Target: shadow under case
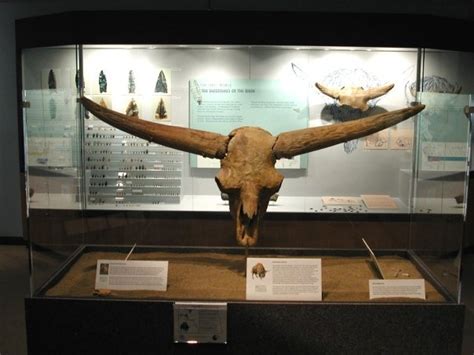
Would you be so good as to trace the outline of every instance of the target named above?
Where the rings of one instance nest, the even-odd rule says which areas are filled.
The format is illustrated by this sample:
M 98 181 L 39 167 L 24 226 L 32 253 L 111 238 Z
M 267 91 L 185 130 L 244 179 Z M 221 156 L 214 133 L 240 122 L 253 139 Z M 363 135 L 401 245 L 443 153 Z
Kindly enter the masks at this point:
M 402 23 L 447 23 L 451 20 L 420 16 L 390 16 L 277 13 L 134 13 L 127 31 L 118 25 L 128 13 L 66 13 L 17 21 L 24 150 L 26 223 L 30 252 L 32 291 L 26 302 L 29 351 L 78 352 L 101 349 L 138 352 L 162 351 L 238 353 L 243 351 L 294 352 L 396 352 L 447 353 L 462 348 L 463 305 L 459 303 L 461 259 L 467 204 L 471 136 L 468 110 L 472 106 L 474 54 L 457 42 L 434 42 L 435 34 L 415 32 L 408 37 Z M 271 197 L 266 215 L 260 220 L 258 244 L 249 248 L 237 245 L 235 222 L 229 214 L 229 195 L 220 192 L 214 179 L 219 169 L 219 159 L 205 158 L 144 140 L 101 121 L 79 103 L 81 94 L 103 107 L 154 123 L 210 131 L 224 135 L 241 126 L 258 126 L 275 135 L 288 131 L 356 121 L 372 115 L 405 108 L 418 101 L 427 107 L 417 116 L 374 134 L 277 162 L 276 167 L 285 179 L 279 191 Z M 280 300 L 256 301 L 249 296 L 246 258 L 320 259 L 321 301 Z M 174 343 L 173 328 L 176 304 L 196 301 L 206 305 L 224 305 L 226 316 L 226 344 L 198 344 L 196 348 Z M 126 260 L 168 261 L 166 291 L 97 289 L 98 260 Z M 380 279 L 380 268 L 386 280 L 423 279 L 425 300 L 403 297 L 370 298 L 369 280 Z M 357 39 L 325 31 L 315 40 L 308 34 L 310 17 L 325 23 L 346 18 L 345 27 L 356 21 L 375 20 L 376 32 L 362 26 Z M 393 84 L 393 88 L 367 100 L 367 107 L 344 104 L 341 93 L 349 88 L 353 94 Z M 152 40 L 151 21 L 167 32 L 162 41 Z M 75 25 L 89 21 L 104 25 L 101 33 Z M 52 34 L 53 24 L 67 25 L 70 31 Z M 298 22 L 283 34 L 278 21 Z M 116 281 L 130 284 L 142 282 L 137 275 Z M 373 249 L 377 262 L 371 259 L 363 240 Z M 390 32 L 382 23 L 394 23 Z M 139 31 L 138 22 L 150 31 Z M 204 30 L 205 39 L 194 32 Z M 248 25 L 239 32 L 236 25 Z

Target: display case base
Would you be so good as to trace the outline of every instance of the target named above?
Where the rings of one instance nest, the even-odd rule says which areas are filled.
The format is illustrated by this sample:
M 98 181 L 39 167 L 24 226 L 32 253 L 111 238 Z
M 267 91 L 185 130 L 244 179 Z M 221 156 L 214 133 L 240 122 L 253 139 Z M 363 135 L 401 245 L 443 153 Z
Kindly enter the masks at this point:
M 84 246 L 79 249 L 35 295 L 25 300 L 28 346 L 30 354 L 43 353 L 128 353 L 132 354 L 173 353 L 239 354 L 243 353 L 300 354 L 352 353 L 375 354 L 387 353 L 452 354 L 461 353 L 464 306 L 456 303 L 445 295 L 443 300 L 418 302 L 407 300 L 392 302 L 346 301 L 326 301 L 323 295 L 323 302 L 251 302 L 235 298 L 227 302 L 227 344 L 175 344 L 173 340 L 173 302 L 185 299 L 192 301 L 192 297 L 158 299 L 149 296 L 128 295 L 126 299 L 117 294 L 107 298 L 73 294 L 74 288 L 61 295 L 52 296 L 62 281 L 68 278 L 83 257 L 91 253 L 124 252 L 125 247 L 112 247 Z M 329 256 L 357 257 L 360 251 L 318 251 L 323 258 Z M 426 280 L 442 295 L 436 281 L 424 274 L 422 265 L 417 265 L 415 260 L 411 260 Z M 159 248 L 144 248 L 139 253 L 162 252 L 170 252 L 170 247 L 165 251 Z M 225 254 L 240 254 L 238 250 L 226 250 Z M 314 252 L 294 250 L 295 255 Z M 196 252 L 182 249 L 180 254 Z M 217 252 L 213 250 L 199 250 L 202 253 Z M 256 254 L 269 253 L 260 249 Z M 293 253 L 289 250 L 285 250 L 285 255 Z
M 26 312 L 29 354 L 163 354 L 178 353 L 258 354 L 458 354 L 461 348 L 464 306 L 449 304 L 434 304 L 296 303 L 292 304 L 278 303 L 249 303 L 233 302 L 228 304 L 228 343 L 224 345 L 187 345 L 173 343 L 173 314 L 172 301 L 121 300 L 58 299 L 33 297 L 26 299 Z

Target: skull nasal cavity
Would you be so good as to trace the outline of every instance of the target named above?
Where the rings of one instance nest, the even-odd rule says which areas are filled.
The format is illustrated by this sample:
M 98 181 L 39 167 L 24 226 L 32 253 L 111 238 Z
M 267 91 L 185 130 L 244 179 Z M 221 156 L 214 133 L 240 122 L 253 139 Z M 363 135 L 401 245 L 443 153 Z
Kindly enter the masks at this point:
M 248 187 L 241 190 L 242 210 L 242 211 L 247 217 L 251 219 L 255 216 L 257 215 L 258 205 L 258 197 L 259 195 L 256 188 L 248 188 Z

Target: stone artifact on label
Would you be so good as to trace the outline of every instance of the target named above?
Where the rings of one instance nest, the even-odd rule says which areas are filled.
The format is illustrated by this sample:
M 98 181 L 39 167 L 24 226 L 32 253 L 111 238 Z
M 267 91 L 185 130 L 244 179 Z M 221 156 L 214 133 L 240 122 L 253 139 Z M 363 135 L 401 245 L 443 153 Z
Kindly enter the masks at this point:
M 106 93 L 107 91 L 107 80 L 106 76 L 103 71 L 102 69 L 99 74 L 99 81 L 98 79 L 99 85 L 99 89 L 100 93 Z
M 162 97 L 160 100 L 155 113 L 155 118 L 158 119 L 164 119 L 168 117 L 167 114 L 166 108 Z
M 138 117 L 139 113 L 138 107 L 134 99 L 132 98 L 128 105 L 126 109 L 126 115 L 132 117 Z
M 48 88 L 51 89 L 57 89 L 57 86 L 55 74 L 53 70 L 52 69 L 49 71 L 48 78 Z
M 161 70 L 158 76 L 158 78 L 155 87 L 155 92 L 158 93 L 168 93 L 168 89 L 166 77 L 163 71 L 164 70 Z
M 135 82 L 135 78 L 133 70 L 129 70 L 128 83 L 128 93 L 130 94 L 134 94 L 136 89 Z

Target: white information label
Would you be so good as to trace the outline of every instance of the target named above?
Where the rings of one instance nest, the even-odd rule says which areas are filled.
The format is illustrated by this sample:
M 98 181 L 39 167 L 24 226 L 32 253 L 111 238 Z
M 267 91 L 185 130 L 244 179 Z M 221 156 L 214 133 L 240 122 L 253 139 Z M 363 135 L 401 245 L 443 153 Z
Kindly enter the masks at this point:
M 386 279 L 384 280 L 369 280 L 369 287 L 370 299 L 381 298 L 397 298 L 401 297 L 408 298 L 413 298 L 426 299 L 425 286 L 425 279 Z
M 361 195 L 361 197 L 367 208 L 372 209 L 397 209 L 398 207 L 395 201 L 391 196 L 387 195 Z
M 125 290 L 145 290 L 166 291 L 167 287 L 168 265 L 168 261 L 113 260 L 99 259 L 97 263 L 95 289 Z
M 302 259 L 298 258 L 247 258 L 246 283 L 246 296 L 247 300 L 284 300 L 307 301 L 322 301 L 321 273 L 321 259 L 317 258 L 306 258 Z
M 173 307 L 174 309 L 174 341 L 178 343 L 227 343 L 227 303 L 211 303 L 189 302 L 176 302 Z

